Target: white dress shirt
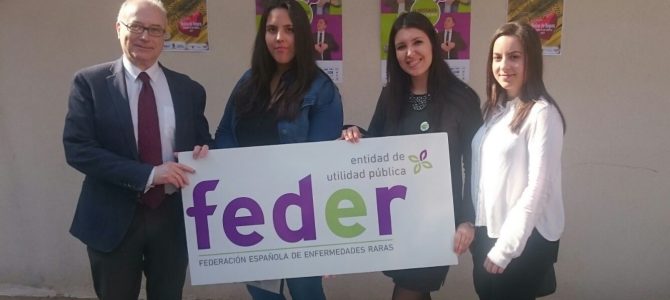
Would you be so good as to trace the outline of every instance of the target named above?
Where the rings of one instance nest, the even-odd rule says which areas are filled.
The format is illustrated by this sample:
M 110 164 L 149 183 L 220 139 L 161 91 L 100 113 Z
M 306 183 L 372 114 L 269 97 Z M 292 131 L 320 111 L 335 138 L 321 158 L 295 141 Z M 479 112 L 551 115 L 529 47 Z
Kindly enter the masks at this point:
M 543 99 L 536 101 L 517 135 L 509 127 L 516 111 L 516 105 L 520 102 L 518 98 L 498 107 L 498 112 L 480 128 L 473 138 L 472 145 L 472 180 L 471 191 L 476 214 L 475 226 L 487 226 L 488 237 L 499 239 L 487 256 L 496 265 L 505 268 L 513 258 L 520 256 L 534 227 L 546 240 L 555 241 L 560 238 L 564 228 L 564 213 L 561 184 L 561 158 L 563 138 L 563 127 L 561 118 L 557 108 Z
M 175 161 L 174 154 L 174 140 L 176 124 L 174 108 L 172 99 L 167 80 L 163 71 L 157 61 L 145 71 L 151 80 L 150 82 L 155 95 L 161 139 L 162 155 L 163 162 Z M 138 77 L 142 70 L 133 65 L 124 55 L 123 58 L 123 64 L 125 72 L 125 80 L 136 144 L 137 146 L 138 126 L 138 106 L 139 96 L 142 86 L 142 82 Z M 155 166 L 148 179 L 145 193 L 151 186 L 155 171 Z M 177 189 L 171 185 L 166 185 L 166 193 L 172 193 Z

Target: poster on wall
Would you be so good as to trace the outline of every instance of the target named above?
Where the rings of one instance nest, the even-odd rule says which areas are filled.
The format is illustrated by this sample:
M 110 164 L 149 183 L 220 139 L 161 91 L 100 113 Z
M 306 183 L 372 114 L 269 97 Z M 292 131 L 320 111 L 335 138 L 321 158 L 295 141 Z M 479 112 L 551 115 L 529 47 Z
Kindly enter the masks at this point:
M 563 16 L 564 0 L 508 0 L 508 6 L 507 21 L 516 21 L 518 20 L 528 22 L 539 34 L 542 42 L 544 55 L 560 55 L 561 51 Z
M 327 73 L 334 82 L 339 83 L 343 82 L 342 62 L 343 58 L 342 19 L 342 0 L 296 0 L 306 12 L 311 25 L 312 35 L 314 42 L 314 48 L 313 55 L 317 61 L 317 65 L 326 73 Z M 256 24 L 260 24 L 260 19 L 264 11 L 265 4 L 268 0 L 255 0 L 256 6 Z
M 381 15 L 380 20 L 381 24 L 380 29 L 381 74 L 382 82 L 386 82 L 386 60 L 389 49 L 388 40 L 392 25 L 399 14 L 411 11 L 419 12 L 427 16 L 433 24 L 444 58 L 455 75 L 463 81 L 469 81 L 470 65 L 470 56 L 471 0 L 380 0 Z
M 206 0 L 162 0 L 167 11 L 168 19 L 168 25 L 163 48 L 166 51 L 180 51 L 197 52 L 208 51 L 209 47 L 207 25 L 207 15 Z

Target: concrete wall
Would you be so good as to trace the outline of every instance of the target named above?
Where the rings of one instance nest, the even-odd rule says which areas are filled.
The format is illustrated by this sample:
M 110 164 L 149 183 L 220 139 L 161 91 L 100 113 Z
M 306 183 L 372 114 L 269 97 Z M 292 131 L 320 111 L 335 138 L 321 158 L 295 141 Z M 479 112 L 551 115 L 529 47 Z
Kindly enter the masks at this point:
M 566 114 L 568 127 L 564 151 L 563 169 L 567 227 L 562 241 L 558 266 L 558 293 L 548 299 L 670 299 L 670 255 L 666 254 L 670 246 L 670 204 L 670 119 L 668 39 L 667 29 L 670 0 L 651 0 L 642 2 L 618 0 L 568 1 L 566 5 L 562 56 L 546 57 L 546 83 Z M 113 26 L 120 1 L 61 0 L 57 1 L 21 0 L 0 0 L 0 200 L 0 293 L 39 293 L 84 296 L 93 296 L 85 247 L 67 233 L 83 176 L 65 164 L 61 140 L 67 98 L 73 72 L 85 66 L 117 58 L 121 54 Z M 247 68 L 254 31 L 252 1 L 210 0 L 208 4 L 211 52 L 197 54 L 165 53 L 161 60 L 168 66 L 191 75 L 205 86 L 209 94 L 207 113 L 213 129 L 219 119 L 230 91 L 241 73 Z M 344 99 L 346 122 L 367 125 L 379 93 L 378 22 L 378 1 L 374 0 L 345 1 L 344 14 L 344 83 L 340 85 Z M 505 1 L 478 0 L 473 3 L 471 85 L 483 96 L 485 54 L 489 38 L 496 27 L 505 20 Z M 378 273 L 341 276 L 326 281 L 327 292 L 331 299 L 388 299 L 391 287 L 390 280 Z M 446 286 L 433 299 L 475 299 L 470 273 L 470 257 L 466 254 L 449 275 Z M 243 286 L 238 284 L 186 288 L 187 297 L 227 299 L 247 298 Z

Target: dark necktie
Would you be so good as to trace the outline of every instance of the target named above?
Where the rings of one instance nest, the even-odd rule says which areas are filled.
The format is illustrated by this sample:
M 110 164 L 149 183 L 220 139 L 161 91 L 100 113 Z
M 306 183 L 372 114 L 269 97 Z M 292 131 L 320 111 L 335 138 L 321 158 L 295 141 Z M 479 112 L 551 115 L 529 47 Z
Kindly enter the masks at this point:
M 163 164 L 162 157 L 162 152 L 159 123 L 155 95 L 150 83 L 150 78 L 145 72 L 141 72 L 138 77 L 142 82 L 142 87 L 139 95 L 138 108 L 138 151 L 141 162 L 156 166 Z M 143 194 L 141 199 L 144 204 L 152 208 L 158 207 L 164 198 L 165 194 L 163 185 L 158 185 L 153 187 Z
M 446 41 L 444 42 L 451 42 L 451 31 L 446 31 L 446 38 L 445 36 Z M 450 59 L 450 53 L 451 53 L 453 49 L 449 50 L 451 51 L 448 51 L 447 55 L 447 59 Z

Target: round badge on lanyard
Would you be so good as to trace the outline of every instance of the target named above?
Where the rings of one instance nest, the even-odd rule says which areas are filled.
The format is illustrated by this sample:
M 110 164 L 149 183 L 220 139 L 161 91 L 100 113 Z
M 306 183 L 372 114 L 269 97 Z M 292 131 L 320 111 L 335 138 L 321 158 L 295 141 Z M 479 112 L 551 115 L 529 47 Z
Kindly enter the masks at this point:
M 427 121 L 423 121 L 420 125 L 420 128 L 421 132 L 426 132 L 430 127 L 429 123 Z

